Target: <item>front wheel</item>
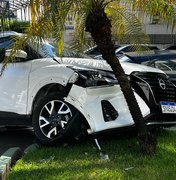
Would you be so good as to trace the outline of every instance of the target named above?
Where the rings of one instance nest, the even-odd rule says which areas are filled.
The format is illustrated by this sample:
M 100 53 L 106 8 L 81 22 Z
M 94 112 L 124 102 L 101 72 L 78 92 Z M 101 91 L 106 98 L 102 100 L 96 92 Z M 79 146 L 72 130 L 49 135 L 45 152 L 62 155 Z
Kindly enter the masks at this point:
M 58 93 L 53 93 L 46 96 L 47 97 L 42 97 L 37 100 L 34 106 L 32 121 L 33 119 L 33 125 L 35 133 L 40 142 L 47 145 L 51 145 L 61 141 L 66 141 L 66 140 L 74 138 L 83 130 L 82 127 L 84 127 L 83 119 L 81 115 L 78 110 L 68 103 L 64 101 L 64 96 Z

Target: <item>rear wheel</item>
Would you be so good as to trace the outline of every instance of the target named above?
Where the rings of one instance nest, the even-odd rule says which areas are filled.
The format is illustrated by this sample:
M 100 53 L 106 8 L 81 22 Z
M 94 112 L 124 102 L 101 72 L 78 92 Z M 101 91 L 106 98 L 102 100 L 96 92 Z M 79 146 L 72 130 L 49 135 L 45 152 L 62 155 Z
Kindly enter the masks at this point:
M 32 121 L 33 119 L 33 125 L 35 133 L 40 142 L 47 145 L 51 145 L 56 143 L 57 142 L 66 141 L 77 137 L 83 130 L 85 120 L 83 121 L 84 118 L 82 116 L 76 108 L 75 108 L 64 100 L 64 96 L 59 93 L 52 93 L 44 97 L 42 97 L 37 100 L 34 106 Z

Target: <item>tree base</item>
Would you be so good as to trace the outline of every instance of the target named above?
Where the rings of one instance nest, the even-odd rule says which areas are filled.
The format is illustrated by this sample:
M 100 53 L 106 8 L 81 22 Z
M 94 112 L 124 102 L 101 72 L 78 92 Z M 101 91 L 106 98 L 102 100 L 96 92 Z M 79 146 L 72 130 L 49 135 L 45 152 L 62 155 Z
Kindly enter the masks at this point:
M 156 153 L 156 149 L 157 141 L 155 137 L 148 132 L 146 133 L 142 133 L 138 134 L 138 141 L 141 149 L 140 150 L 142 154 L 153 155 Z

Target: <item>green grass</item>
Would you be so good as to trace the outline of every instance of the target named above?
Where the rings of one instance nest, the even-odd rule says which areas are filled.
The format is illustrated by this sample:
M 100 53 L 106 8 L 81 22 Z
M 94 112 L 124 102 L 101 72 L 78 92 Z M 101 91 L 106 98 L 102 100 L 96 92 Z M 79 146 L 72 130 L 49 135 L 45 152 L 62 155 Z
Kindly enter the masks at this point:
M 108 153 L 110 160 L 102 160 L 98 153 L 93 140 L 90 140 L 76 145 L 64 146 L 56 148 L 46 148 L 38 149 L 27 154 L 20 160 L 17 163 L 12 169 L 8 177 L 11 180 L 41 180 L 72 179 L 135 179 L 166 180 L 172 180 L 176 179 L 176 131 L 169 131 L 164 130 L 154 133 L 158 140 L 157 153 L 153 156 L 144 156 L 139 153 L 139 147 L 136 141 L 135 135 L 130 134 L 114 135 L 107 138 L 102 137 L 100 142 L 103 149 Z

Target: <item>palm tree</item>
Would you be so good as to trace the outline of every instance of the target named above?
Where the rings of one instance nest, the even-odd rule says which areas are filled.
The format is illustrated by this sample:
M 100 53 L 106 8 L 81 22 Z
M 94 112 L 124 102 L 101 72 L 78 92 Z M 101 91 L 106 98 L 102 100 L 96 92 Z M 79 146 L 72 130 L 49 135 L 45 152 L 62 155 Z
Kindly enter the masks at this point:
M 141 147 L 142 152 L 145 152 L 150 154 L 155 152 L 156 146 L 156 139 L 148 132 L 141 112 L 135 97 L 133 91 L 127 78 L 125 75 L 124 71 L 120 64 L 118 59 L 115 54 L 115 50 L 114 45 L 112 41 L 111 27 L 112 27 L 110 19 L 108 18 L 106 12 L 105 14 L 105 9 L 106 5 L 104 1 L 92 1 L 92 5 L 87 17 L 85 26 L 87 31 L 89 32 L 94 40 L 98 46 L 100 51 L 101 52 L 103 57 L 111 67 L 120 85 L 122 91 L 124 95 L 130 111 L 135 124 L 138 131 L 138 136 Z
M 112 11 L 120 16 L 116 16 L 115 20 L 117 20 L 117 17 L 122 17 L 128 22 L 134 15 L 129 16 L 127 12 L 124 16 L 125 8 L 121 12 L 120 5 L 120 0 L 58 0 L 51 0 L 53 1 L 45 0 L 30 0 L 31 18 L 31 26 L 28 30 L 28 36 L 35 35 L 35 37 L 46 38 L 51 35 L 55 38 L 58 43 L 59 49 L 59 53 L 61 53 L 64 47 L 63 46 L 62 36 L 65 29 L 65 22 L 68 14 L 72 14 L 75 18 L 76 25 L 80 27 L 75 29 L 79 31 L 80 39 L 81 40 L 77 42 L 83 42 L 84 38 L 85 31 L 90 33 L 94 41 L 98 46 L 104 58 L 111 67 L 119 83 L 127 103 L 138 132 L 138 138 L 141 149 L 141 151 L 150 154 L 154 153 L 156 148 L 156 140 L 148 131 L 144 122 L 144 120 L 137 102 L 132 89 L 127 78 L 124 73 L 119 61 L 115 55 L 115 50 L 114 45 L 112 39 L 112 34 L 111 30 L 114 20 L 109 18 L 113 18 L 115 16 L 108 16 Z M 144 1 L 140 0 L 136 1 L 132 0 L 128 1 L 128 5 L 132 5 L 132 10 L 140 9 L 143 12 L 145 12 L 151 16 L 157 12 L 164 19 L 169 19 L 169 23 L 175 24 L 175 20 L 173 17 L 174 12 L 173 5 L 175 2 L 174 0 L 170 1 L 158 0 L 153 4 L 148 0 Z M 135 23 L 137 24 L 137 19 L 133 17 L 134 23 L 128 27 L 134 27 L 131 29 L 135 29 Z M 136 29 L 136 33 L 140 33 L 143 28 L 138 28 L 140 29 Z M 163 6 L 160 7 L 161 3 Z M 166 7 L 168 11 L 166 12 Z

